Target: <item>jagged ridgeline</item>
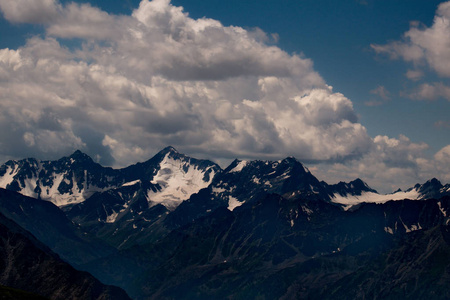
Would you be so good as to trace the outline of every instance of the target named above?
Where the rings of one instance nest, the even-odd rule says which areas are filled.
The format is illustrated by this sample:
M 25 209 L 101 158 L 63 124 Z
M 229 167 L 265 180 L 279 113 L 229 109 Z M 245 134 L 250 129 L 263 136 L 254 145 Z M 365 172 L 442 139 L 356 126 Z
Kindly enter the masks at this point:
M 447 286 L 450 268 L 449 227 L 450 186 L 433 179 L 406 190 L 385 195 L 379 194 L 359 178 L 347 183 L 329 184 L 319 180 L 300 162 L 292 157 L 277 161 L 251 161 L 235 160 L 224 170 L 211 161 L 192 158 L 180 153 L 172 147 L 167 147 L 147 161 L 119 169 L 103 167 L 81 151 L 55 161 L 42 161 L 32 158 L 6 162 L 0 168 L 0 213 L 40 243 L 40 247 L 80 270 L 87 271 L 106 284 L 120 286 L 134 299 L 287 299 L 310 298 L 320 299 L 359 298 L 450 298 Z M 22 289 L 12 278 L 11 271 L 0 284 Z M 15 258 L 14 263 L 4 262 L 12 270 L 23 268 Z M 7 253 L 9 243 L 4 243 L 1 250 Z M 39 293 L 30 283 L 30 292 Z M 65 297 L 76 298 L 67 290 Z

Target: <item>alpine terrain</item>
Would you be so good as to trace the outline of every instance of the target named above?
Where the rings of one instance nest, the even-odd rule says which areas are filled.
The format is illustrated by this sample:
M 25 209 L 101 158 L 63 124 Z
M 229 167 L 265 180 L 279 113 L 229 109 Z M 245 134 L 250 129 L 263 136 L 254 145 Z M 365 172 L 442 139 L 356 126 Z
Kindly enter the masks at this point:
M 12 290 L 17 289 L 54 299 L 171 299 L 398 299 L 450 299 L 450 184 L 443 184 L 434 178 L 405 190 L 384 195 L 371 188 L 359 178 L 347 183 L 329 184 L 316 178 L 302 163 L 291 156 L 279 161 L 236 160 L 224 169 L 211 161 L 192 158 L 180 153 L 172 147 L 167 147 L 147 161 L 119 169 L 102 166 L 80 151 L 55 161 L 43 161 L 32 158 L 6 162 L 0 168 L 0 214 L 2 263 L 0 284 Z

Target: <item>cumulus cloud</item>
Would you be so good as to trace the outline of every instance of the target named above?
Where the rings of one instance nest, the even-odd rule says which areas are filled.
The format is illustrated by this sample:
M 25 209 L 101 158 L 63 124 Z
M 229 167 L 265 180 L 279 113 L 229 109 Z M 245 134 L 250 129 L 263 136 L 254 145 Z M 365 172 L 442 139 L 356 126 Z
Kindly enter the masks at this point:
M 88 4 L 69 3 L 52 22 L 48 24 L 47 33 L 49 36 L 65 38 L 95 39 L 100 40 L 110 40 L 119 39 L 124 33 L 121 28 L 123 26 L 127 26 L 126 22 L 126 18 L 110 15 L 103 11 Z
M 413 82 L 426 79 L 425 72 L 432 71 L 442 79 L 437 82 L 424 82 L 401 94 L 415 100 L 432 100 L 443 99 L 450 100 L 450 88 L 447 81 L 450 76 L 450 1 L 439 4 L 433 22 L 429 27 L 416 21 L 410 22 L 410 29 L 403 36 L 401 40 L 393 41 L 384 45 L 372 44 L 372 48 L 376 53 L 386 55 L 392 59 L 400 59 L 412 65 L 412 68 L 405 73 L 406 77 Z M 379 136 L 374 139 L 375 148 L 365 156 L 364 161 L 373 161 L 369 167 L 375 176 L 368 175 L 368 178 L 372 177 L 374 182 L 382 186 L 389 183 L 388 181 L 397 182 L 396 177 L 403 180 L 412 180 L 423 181 L 435 176 L 447 181 L 450 179 L 448 175 L 449 162 L 446 157 L 449 147 L 445 147 L 436 153 L 433 159 L 427 159 L 424 150 L 428 147 L 424 144 L 413 143 L 404 137 L 394 139 Z M 439 121 L 434 125 L 438 128 L 446 128 L 446 121 Z
M 31 1 L 27 0 L 0 0 L 0 9 L 7 20 L 14 23 L 24 23 L 43 24 L 48 23 L 55 19 L 58 15 L 58 11 L 60 7 L 56 0 L 35 0 Z
M 372 142 L 363 126 L 358 123 L 351 101 L 341 94 L 333 92 L 314 69 L 311 60 L 298 55 L 291 55 L 272 45 L 272 40 L 259 29 L 249 31 L 233 26 L 227 27 L 215 20 L 205 18 L 194 20 L 180 7 L 175 7 L 167 0 L 143 0 L 131 16 L 112 15 L 86 4 L 69 3 L 63 6 L 56 2 L 40 1 L 41 6 L 53 9 L 54 16 L 45 22 L 46 34 L 44 38 L 34 37 L 18 50 L 0 49 L 0 91 L 2 95 L 0 122 L 13 128 L 17 143 L 0 145 L 2 153 L 9 155 L 19 146 L 38 154 L 66 153 L 71 148 L 89 149 L 106 162 L 121 165 L 144 159 L 166 145 L 171 144 L 196 153 L 207 153 L 226 158 L 236 157 L 277 158 L 288 153 L 305 160 L 339 160 L 360 156 L 371 147 Z M 61 45 L 61 40 L 79 38 L 82 42 L 79 47 L 67 48 Z M 11 11 L 5 3 L 2 9 L 5 16 Z M 14 21 L 29 22 L 33 21 L 24 17 Z
M 406 73 L 406 77 L 411 80 L 413 81 L 417 81 L 421 79 L 424 75 L 424 73 L 422 71 L 418 70 L 408 70 Z
M 434 157 L 435 159 L 436 170 L 438 170 L 439 174 L 442 174 L 442 179 L 446 182 L 450 182 L 450 174 L 448 171 L 448 167 L 450 164 L 450 145 L 447 145 L 437 152 Z
M 234 26 L 223 26 L 219 21 L 206 18 L 193 19 L 180 7 L 173 6 L 169 0 L 143 0 L 131 15 L 113 15 L 87 4 L 70 3 L 63 5 L 55 1 L 42 0 L 34 2 L 41 8 L 40 18 L 27 17 L 27 8 L 15 13 L 12 2 L 0 0 L 0 7 L 6 19 L 16 22 L 42 23 L 45 29 L 43 37 L 32 37 L 19 50 L 0 49 L 0 126 L 10 129 L 0 131 L 0 152 L 3 158 L 20 157 L 56 158 L 68 154 L 77 148 L 86 151 L 105 165 L 122 166 L 147 159 L 167 145 L 172 145 L 187 153 L 222 160 L 235 158 L 276 159 L 292 155 L 305 162 L 325 162 L 333 164 L 323 178 L 332 178 L 333 172 L 344 169 L 348 175 L 361 176 L 379 182 L 397 177 L 412 178 L 425 162 L 421 158 L 427 145 L 412 142 L 404 136 L 394 139 L 383 136 L 370 139 L 364 126 L 359 123 L 351 101 L 340 93 L 334 92 L 314 69 L 312 61 L 300 55 L 287 53 L 274 45 L 278 36 L 264 33 L 260 29 L 248 30 Z M 383 87 L 378 87 L 372 93 L 383 100 L 389 100 L 389 92 Z M 71 38 L 75 41 L 70 48 L 64 46 Z
M 426 83 L 422 84 L 418 87 L 412 92 L 409 95 L 410 98 L 416 100 L 435 100 L 441 98 L 442 98 L 446 99 L 450 101 L 450 87 L 447 86 L 441 82 L 436 82 L 438 83 L 431 83 L 433 84 Z
M 431 27 L 420 26 L 415 22 L 411 23 L 411 29 L 404 34 L 402 41 L 395 41 L 385 45 L 378 45 L 374 44 L 370 46 L 378 53 L 383 53 L 388 54 L 392 59 L 400 58 L 413 63 L 417 66 L 425 64 L 427 65 L 441 76 L 450 78 L 450 2 L 444 2 L 439 5 Z M 417 77 L 418 73 L 410 73 L 413 79 Z
M 435 158 L 439 163 L 443 163 L 445 165 L 449 165 L 450 163 L 450 145 L 448 145 L 435 154 Z
M 405 136 L 401 135 L 396 138 L 379 135 L 374 138 L 374 145 L 361 159 L 353 160 L 345 163 L 320 164 L 316 166 L 316 172 L 319 178 L 326 178 L 330 182 L 336 182 L 344 180 L 348 181 L 358 177 L 362 178 L 381 193 L 390 193 L 399 188 L 406 189 L 411 187 L 416 183 L 423 183 L 433 177 L 437 177 L 447 183 L 450 179 L 447 171 L 450 161 L 448 161 L 446 156 L 450 146 L 444 148 L 438 152 L 433 159 L 427 159 L 425 153 L 429 146 L 424 143 L 415 143 Z
M 390 92 L 383 86 L 378 86 L 378 87 L 370 91 L 371 94 L 378 95 L 381 99 L 385 100 L 389 100 L 390 98 Z
M 390 92 L 383 86 L 378 86 L 378 87 L 370 91 L 370 94 L 375 95 L 379 98 L 379 99 L 367 101 L 364 103 L 368 106 L 378 106 L 383 104 L 391 99 Z

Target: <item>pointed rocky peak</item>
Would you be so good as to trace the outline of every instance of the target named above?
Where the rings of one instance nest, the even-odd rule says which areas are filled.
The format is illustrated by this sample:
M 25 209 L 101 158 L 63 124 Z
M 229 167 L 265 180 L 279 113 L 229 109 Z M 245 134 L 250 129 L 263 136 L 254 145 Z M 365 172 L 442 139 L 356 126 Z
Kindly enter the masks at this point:
M 90 156 L 86 154 L 79 150 L 76 150 L 73 154 L 68 157 L 70 159 L 71 163 L 78 162 L 94 162 Z
M 432 178 L 423 184 L 418 184 L 420 183 L 415 184 L 414 187 L 408 189 L 407 191 L 410 191 L 415 190 L 421 193 L 432 190 L 437 190 L 443 187 L 442 183 L 437 179 L 436 178 Z
M 301 164 L 296 158 L 292 156 L 289 156 L 282 160 L 283 163 L 287 163 L 292 164 L 299 163 Z
M 215 163 L 209 160 L 205 159 L 200 159 L 194 158 L 179 152 L 173 146 L 168 146 L 162 150 L 151 159 L 152 160 L 160 164 L 168 158 L 178 161 L 182 161 L 185 165 L 184 167 L 186 168 L 190 165 L 194 165 L 202 169 L 206 169 L 212 167 L 216 172 L 220 170 L 221 172 L 221 168 Z
M 274 161 L 255 160 L 251 161 L 235 159 L 225 170 L 224 173 L 228 176 L 236 177 L 236 180 L 256 183 L 256 185 L 263 184 L 266 188 L 271 186 L 280 185 L 284 185 L 283 181 L 287 181 L 286 186 L 305 184 L 309 188 L 311 183 L 314 186 L 321 186 L 318 181 L 298 160 L 293 157 L 288 157 L 282 160 Z
M 437 179 L 436 178 L 432 178 L 422 185 L 423 188 L 440 188 L 442 187 L 442 183 Z
M 288 156 L 290 157 L 287 157 L 280 161 L 279 162 L 280 165 L 289 165 L 291 166 L 300 164 L 301 165 L 302 165 L 297 159 L 292 156 Z
M 41 161 L 34 158 L 24 158 L 26 159 L 16 160 L 10 160 L 4 163 L 0 168 L 0 170 L 10 168 L 17 168 L 15 167 L 22 168 L 38 168 L 39 164 Z M 1 173 L 0 176 L 2 176 Z
M 360 195 L 364 192 L 368 192 L 377 193 L 377 191 L 369 187 L 368 184 L 359 178 L 358 178 L 354 180 L 347 183 L 348 182 L 339 182 L 338 184 L 330 185 L 327 187 L 331 193 L 332 194 L 338 194 L 342 196 L 355 195 Z
M 296 171 L 301 170 L 301 172 L 306 172 L 307 170 L 297 159 L 291 156 L 279 161 L 251 160 L 253 161 L 235 159 L 224 171 L 226 173 L 235 173 L 240 172 L 244 169 L 252 169 L 251 173 L 262 175 L 274 174 L 275 169 L 277 172 L 281 171 L 294 170 Z
M 443 186 L 441 182 L 437 179 L 433 178 L 421 185 L 416 185 L 415 187 L 417 191 L 418 191 L 422 198 L 438 198 L 440 195 L 441 190 Z
M 168 146 L 159 152 L 147 161 L 134 164 L 121 170 L 125 175 L 126 181 L 133 181 L 139 179 L 152 181 L 157 174 L 162 170 L 165 170 L 173 168 L 182 169 L 186 174 L 191 167 L 195 169 L 200 169 L 208 173 L 208 177 L 213 170 L 216 173 L 221 172 L 221 168 L 212 161 L 192 158 L 179 152 L 173 146 Z
M 422 184 L 417 183 L 414 187 L 410 188 L 405 191 L 407 193 L 413 193 L 413 192 L 417 194 L 417 199 L 422 199 L 439 198 L 445 195 L 449 192 L 445 187 L 438 179 L 434 178 L 433 178 Z
M 296 172 L 306 173 L 310 173 L 308 169 L 298 160 L 294 157 L 293 156 L 289 156 L 281 161 L 280 164 L 281 165 L 285 165 L 290 167 Z
M 248 161 L 236 159 L 223 171 L 226 173 L 231 173 L 238 172 L 242 171 L 242 170 L 248 163 Z
M 160 151 L 158 154 L 165 155 L 168 153 L 173 154 L 182 154 L 178 152 L 175 148 L 171 146 L 167 146 L 167 147 Z
M 398 189 L 391 193 L 389 194 L 394 194 L 399 193 L 404 191 L 400 188 L 398 188 Z
M 167 146 L 169 147 L 166 147 L 157 153 L 155 156 L 151 158 L 148 162 L 156 163 L 157 164 L 164 160 L 166 157 L 170 157 L 177 160 L 182 159 L 188 159 L 190 158 L 183 154 L 178 151 L 173 147 L 171 146 Z
M 372 192 L 377 193 L 377 191 L 369 187 L 368 184 L 359 178 L 358 178 L 354 180 L 350 182 L 349 181 L 350 188 L 352 188 L 359 191 L 368 191 Z
M 269 193 L 276 193 L 287 197 L 300 196 L 319 195 L 328 199 L 329 197 L 322 185 L 298 160 L 293 157 L 289 157 L 282 160 L 274 161 L 255 160 L 249 161 L 236 159 L 229 165 L 221 175 L 217 177 L 213 190 L 216 195 L 221 195 L 228 200 L 229 206 L 233 208 L 236 203 L 250 202 L 259 197 L 259 195 Z M 226 198 L 231 195 L 231 198 Z

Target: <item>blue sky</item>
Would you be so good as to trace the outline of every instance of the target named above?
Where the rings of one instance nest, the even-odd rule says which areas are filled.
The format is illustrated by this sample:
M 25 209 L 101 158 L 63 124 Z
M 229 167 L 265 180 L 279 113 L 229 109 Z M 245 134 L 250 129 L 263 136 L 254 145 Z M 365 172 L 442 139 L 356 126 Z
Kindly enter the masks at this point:
M 404 134 L 418 142 L 423 141 L 429 144 L 431 151 L 437 151 L 448 144 L 450 140 L 450 128 L 436 128 L 435 121 L 449 121 L 450 104 L 444 98 L 432 103 L 414 102 L 400 95 L 406 86 L 410 86 L 405 76 L 408 67 L 405 63 L 390 60 L 383 56 L 378 55 L 370 49 L 370 44 L 383 44 L 391 40 L 398 40 L 409 29 L 411 21 L 419 21 L 430 27 L 437 7 L 442 1 L 430 1 L 418 0 L 412 1 L 396 0 L 358 1 L 354 0 L 336 1 L 331 0 L 281 1 L 268 0 L 264 1 L 185 1 L 175 0 L 173 4 L 182 6 L 195 18 L 206 16 L 219 20 L 226 25 L 234 25 L 246 27 L 258 27 L 269 33 L 277 33 L 280 37 L 278 44 L 281 48 L 289 52 L 303 53 L 314 61 L 314 67 L 336 91 L 341 92 L 352 100 L 363 124 L 367 127 L 369 134 L 375 136 L 380 134 L 394 136 Z M 365 105 L 366 102 L 378 100 L 377 96 L 370 92 L 380 86 L 384 86 L 390 93 L 392 99 L 387 103 L 375 107 Z
M 432 150 L 436 151 L 448 144 L 450 140 L 450 128 L 436 128 L 434 124 L 438 121 L 449 121 L 450 106 L 447 100 L 441 99 L 432 103 L 414 102 L 401 96 L 401 92 L 407 87 L 411 86 L 405 76 L 408 66 L 402 62 L 389 60 L 384 56 L 378 55 L 370 48 L 370 44 L 384 44 L 391 40 L 398 40 L 409 29 L 411 21 L 419 21 L 431 27 L 437 6 L 443 1 L 412 1 L 396 0 L 358 1 L 354 0 L 336 1 L 331 0 L 317 1 L 313 0 L 299 1 L 195 1 L 184 1 L 176 0 L 171 3 L 183 6 L 195 19 L 205 16 L 217 19 L 227 25 L 236 25 L 246 27 L 258 27 L 269 33 L 277 33 L 280 37 L 278 45 L 287 51 L 301 53 L 314 61 L 314 67 L 336 91 L 341 92 L 352 100 L 363 124 L 367 127 L 369 133 L 373 136 L 384 134 L 391 136 L 403 134 L 417 141 L 423 141 L 430 144 Z M 375 107 L 366 105 L 365 102 L 377 100 L 377 96 L 369 92 L 383 85 L 391 94 L 389 103 Z
M 93 89 L 83 95 L 66 81 L 63 86 L 49 84 L 46 90 L 53 92 L 39 100 L 38 115 L 22 121 L 14 115 L 20 108 L 10 111 L 4 122 L 8 121 L 20 138 L 12 147 L 3 145 L 14 135 L 0 136 L 0 155 L 4 160 L 23 155 L 30 155 L 45 159 L 56 158 L 77 146 L 105 164 L 119 166 L 145 159 L 167 143 L 189 154 L 210 158 L 225 164 L 234 157 L 245 159 L 277 159 L 291 154 L 305 162 L 318 176 L 331 182 L 361 177 L 371 185 L 387 191 L 435 176 L 444 181 L 450 181 L 446 168 L 450 162 L 450 103 L 449 74 L 438 66 L 446 66 L 450 45 L 435 50 L 432 45 L 441 41 L 439 34 L 449 33 L 435 24 L 436 17 L 447 20 L 447 11 L 443 1 L 360 0 L 244 1 L 159 0 L 145 7 L 140 1 L 93 0 L 73 1 L 37 0 L 35 15 L 27 14 L 27 8 L 17 5 L 14 9 L 4 0 L 0 4 L 3 16 L 0 20 L 0 49 L 29 50 L 30 60 L 56 55 L 49 48 L 66 49 L 70 52 L 58 66 L 63 70 L 76 62 L 81 67 L 100 66 L 138 90 L 149 110 L 149 121 L 138 111 L 132 112 L 134 125 L 125 129 L 123 107 L 110 99 L 123 97 L 122 90 L 114 95 L 112 85 L 101 91 L 108 83 L 96 82 L 99 95 Z M 163 27 L 180 21 L 186 33 L 202 18 L 219 21 L 222 40 L 204 31 L 197 39 L 177 41 L 178 45 L 187 42 L 178 52 L 163 44 L 170 57 L 153 48 L 151 38 L 159 39 L 167 33 Z M 180 88 L 198 89 L 192 94 L 187 92 L 175 100 L 171 116 L 165 109 L 142 90 L 151 89 L 155 94 L 155 79 L 178 92 Z M 120 43 L 120 35 L 103 29 L 109 26 L 136 32 L 142 29 L 143 24 L 148 27 L 138 36 L 143 38 L 127 50 Z M 148 70 L 133 73 L 130 64 L 116 62 L 132 54 L 142 60 L 148 60 Z M 239 69 L 242 57 L 231 54 L 240 50 L 241 41 L 254 54 L 255 64 Z M 51 101 L 56 97 L 72 100 L 79 113 L 72 115 Z M 94 110 L 98 117 L 107 112 L 116 120 L 103 129 L 90 119 Z M 10 83 L 6 102 L 24 101 L 16 86 Z M 274 77 L 285 90 L 271 97 L 264 87 L 272 84 Z M 37 75 L 24 77 L 28 87 L 37 86 Z M 200 137 L 187 130 L 192 127 L 207 128 Z M 204 98 L 209 96 L 208 109 L 195 110 Z M 302 106 L 291 111 L 287 109 L 295 97 Z M 205 53 L 214 53 L 220 63 L 211 62 Z M 24 76 L 10 65 L 12 71 L 7 76 Z M 79 103 L 85 103 L 92 110 L 83 112 Z M 184 7 L 182 18 L 173 8 Z M 130 131 L 141 138 L 136 140 L 129 138 Z M 183 47 L 187 47 L 190 56 L 183 57 Z M 40 136 L 48 140 L 45 144 L 37 142 Z M 150 15 L 158 21 L 142 21 Z M 226 117 L 234 119 L 230 124 L 220 118 Z M 272 104 L 280 111 L 267 111 Z M 208 25 L 216 30 L 218 25 L 209 21 Z M 219 51 L 213 44 L 224 42 Z M 50 126 L 41 119 L 55 120 Z M 113 51 L 114 55 L 104 56 L 106 50 Z M 152 14 L 151 9 L 161 9 L 158 14 Z M 49 147 L 52 142 L 66 145 Z M 311 88 L 318 89 L 323 92 L 311 93 Z M 32 126 L 41 126 L 40 130 L 30 130 Z M 304 130 L 305 134 L 295 134 L 295 130 Z M 160 67 L 152 59 L 164 62 Z M 154 79 L 151 83 L 139 75 Z M 135 95 L 131 88 L 125 95 Z M 34 66 L 33 72 L 44 72 Z M 283 121 L 273 121 L 278 115 Z M 410 32 L 413 38 L 404 38 Z M 427 43 L 426 36 L 434 38 Z M 223 139 L 215 138 L 223 133 Z M 242 37 L 241 28 L 247 37 Z

